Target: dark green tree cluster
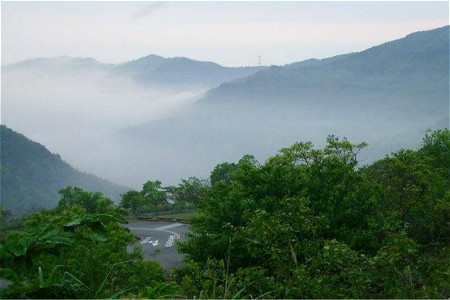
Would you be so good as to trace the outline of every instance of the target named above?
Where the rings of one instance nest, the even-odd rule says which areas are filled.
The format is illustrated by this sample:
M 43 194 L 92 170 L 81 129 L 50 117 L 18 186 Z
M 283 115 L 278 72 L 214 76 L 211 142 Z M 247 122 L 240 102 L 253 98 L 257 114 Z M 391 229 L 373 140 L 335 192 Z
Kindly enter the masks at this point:
M 161 185 L 161 181 L 157 180 L 155 181 L 147 181 L 140 192 L 136 191 L 129 191 L 122 196 L 121 205 L 122 207 L 130 210 L 134 214 L 145 211 L 151 210 L 156 211 L 157 207 L 167 202 L 167 198 L 165 189 Z
M 0 292 L 1 298 L 69 298 L 160 297 L 246 298 L 450 298 L 450 152 L 450 130 L 439 130 L 427 134 L 418 150 L 401 150 L 369 166 L 358 167 L 357 155 L 366 143 L 352 144 L 348 140 L 330 136 L 324 149 L 315 149 L 311 143 L 297 143 L 261 164 L 252 156 L 246 155 L 236 164 L 226 163 L 218 165 L 211 174 L 211 188 L 196 178 L 189 178 L 176 187 L 163 188 L 160 181 L 147 182 L 141 191 L 128 192 L 123 197 L 122 206 L 136 212 L 145 207 L 159 207 L 169 197 L 179 202 L 195 204 L 200 216 L 191 220 L 191 233 L 189 239 L 180 245 L 180 250 L 187 255 L 187 266 L 176 271 L 179 285 L 169 283 L 159 265 L 143 259 L 138 248 L 129 253 L 126 248 L 135 238 L 122 226 L 125 209 L 117 207 L 100 193 L 91 193 L 75 187 L 68 187 L 60 191 L 61 199 L 56 209 L 34 213 L 25 219 L 22 231 L 11 231 L 0 243 L 0 278 L 10 280 L 11 284 Z
M 95 176 L 78 171 L 62 160 L 60 156 L 49 151 L 42 145 L 33 141 L 1 124 L 0 126 L 0 183 L 1 187 L 0 194 L 0 202 L 6 210 L 10 211 L 15 219 L 27 213 L 31 213 L 40 209 L 50 209 L 55 207 L 59 200 L 58 191 L 70 185 L 75 185 L 90 191 L 103 191 L 110 199 L 119 200 L 119 195 L 129 189 L 111 183 Z
M 324 149 L 315 149 L 311 143 L 297 143 L 271 158 L 264 164 L 259 164 L 252 156 L 246 156 L 231 168 L 229 164 L 215 174 L 227 174 L 214 182 L 198 206 L 199 216 L 192 220 L 190 239 L 180 245 L 180 250 L 188 256 L 188 266 L 179 272 L 184 293 L 191 297 L 201 295 L 223 297 L 238 295 L 242 297 L 312 298 L 450 298 L 450 130 L 439 130 L 426 135 L 420 148 L 416 150 L 401 150 L 369 166 L 358 168 L 357 154 L 366 144 L 355 145 L 346 140 L 330 136 Z
M 76 187 L 69 186 L 59 191 L 60 196 L 60 200 L 57 205 L 56 210 L 60 212 L 69 207 L 74 206 L 80 206 L 84 208 L 87 214 L 98 213 L 105 213 L 113 211 L 119 211 L 112 201 L 99 192 L 87 192 L 80 188 Z
M 129 191 L 122 196 L 120 206 L 127 209 L 134 214 L 144 212 L 155 212 L 159 209 L 166 210 L 173 210 L 187 208 L 191 208 L 198 204 L 205 193 L 207 186 L 205 182 L 195 177 L 191 177 L 182 180 L 180 184 L 176 186 L 162 187 L 160 180 L 152 181 L 147 181 L 143 186 L 141 191 Z
M 90 193 L 77 188 L 69 187 L 61 191 L 61 201 L 54 210 L 34 213 L 27 218 L 24 230 L 10 232 L 0 245 L 0 278 L 10 280 L 10 285 L 0 291 L 0 298 L 105 298 L 144 294 L 155 296 L 167 286 L 164 273 L 158 263 L 144 260 L 138 248 L 131 252 L 127 252 L 127 245 L 135 241 L 134 236 L 122 226 L 124 210 L 115 206 L 100 193 Z
M 168 193 L 168 197 L 176 203 L 180 204 L 185 207 L 192 207 L 198 204 L 206 193 L 207 186 L 205 182 L 198 178 L 194 177 L 190 177 L 186 179 L 182 179 L 181 183 L 177 186 L 171 186 L 166 189 Z
M 229 182 L 231 179 L 231 173 L 237 168 L 236 164 L 232 163 L 225 162 L 216 166 L 212 172 L 211 171 L 210 180 L 212 185 L 213 185 L 220 182 Z
M 7 210 L 6 211 L 0 203 L 0 228 L 10 219 L 12 214 L 11 211 Z

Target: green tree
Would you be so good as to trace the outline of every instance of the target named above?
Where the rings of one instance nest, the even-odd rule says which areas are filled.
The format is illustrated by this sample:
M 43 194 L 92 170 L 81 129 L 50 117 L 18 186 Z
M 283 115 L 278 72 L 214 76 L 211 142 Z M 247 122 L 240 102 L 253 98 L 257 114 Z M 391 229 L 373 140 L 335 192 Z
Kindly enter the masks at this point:
M 60 201 L 58 202 L 57 209 L 61 211 L 68 207 L 72 206 L 77 205 L 84 207 L 87 213 L 94 213 L 96 212 L 103 213 L 114 207 L 113 202 L 109 199 L 103 196 L 103 194 L 99 192 L 87 192 L 80 188 L 76 187 L 69 186 L 65 188 L 60 190 L 59 193 L 61 197 Z
M 161 187 L 161 181 L 157 180 L 155 181 L 148 181 L 144 184 L 142 189 L 141 194 L 144 199 L 146 204 L 154 207 L 154 211 L 156 211 L 158 206 L 162 204 L 167 202 L 167 198 L 165 189 Z
M 231 178 L 231 173 L 236 169 L 236 165 L 233 163 L 224 162 L 216 166 L 212 172 L 210 176 L 210 180 L 212 185 L 213 185 L 219 182 L 229 182 Z
M 450 151 L 450 134 L 448 129 L 446 130 L 437 130 L 433 132 L 427 132 L 423 140 L 422 146 L 418 151 L 419 154 L 425 157 L 428 157 L 431 161 L 430 163 L 442 173 L 442 175 L 448 179 L 447 182 L 448 186 L 450 186 L 450 157 L 447 155 Z
M 0 277 L 9 280 L 13 283 L 0 292 L 1 298 L 102 298 L 119 297 L 127 293 L 145 293 L 148 287 L 154 286 L 165 281 L 164 274 L 158 263 L 144 260 L 138 248 L 131 252 L 127 252 L 127 245 L 135 240 L 131 233 L 122 226 L 123 218 L 118 214 L 119 210 L 112 208 L 106 213 L 87 213 L 85 208 L 77 204 L 68 205 L 65 197 L 63 210 L 35 213 L 28 218 L 24 231 L 10 233 L 0 247 Z
M 135 214 L 141 211 L 145 204 L 145 199 L 141 193 L 137 191 L 129 191 L 122 195 L 122 199 L 120 205 L 125 208 L 130 210 L 133 214 Z
M 182 204 L 184 206 L 188 206 L 197 205 L 201 200 L 204 196 L 207 188 L 205 184 L 201 179 L 194 177 L 190 177 L 186 179 L 182 179 L 181 183 L 177 186 L 173 186 L 166 188 L 166 189 L 169 194 L 171 199 L 178 203 Z
M 11 211 L 7 210 L 6 211 L 0 203 L 0 228 L 10 219 L 12 215 Z
M 357 154 L 366 143 L 354 144 L 331 135 L 323 149 L 315 149 L 311 143 L 297 143 L 288 148 L 281 149 L 280 153 L 261 165 L 249 155 L 241 159 L 228 174 L 227 180 L 216 181 L 198 206 L 199 216 L 191 221 L 191 232 L 188 240 L 180 245 L 180 249 L 198 269 L 186 277 L 182 285 L 192 296 L 206 288 L 200 282 L 196 283 L 191 276 L 199 272 L 205 274 L 221 268 L 220 261 L 228 261 L 227 274 L 248 274 L 238 280 L 252 278 L 265 284 L 258 286 L 260 295 L 269 292 L 277 298 L 445 298 L 450 296 L 450 251 L 450 193 L 448 175 L 449 165 L 444 165 L 450 156 L 450 131 L 444 130 L 427 134 L 421 147 L 416 150 L 401 150 L 367 167 L 358 168 Z M 244 287 L 244 294 L 251 293 L 253 286 Z

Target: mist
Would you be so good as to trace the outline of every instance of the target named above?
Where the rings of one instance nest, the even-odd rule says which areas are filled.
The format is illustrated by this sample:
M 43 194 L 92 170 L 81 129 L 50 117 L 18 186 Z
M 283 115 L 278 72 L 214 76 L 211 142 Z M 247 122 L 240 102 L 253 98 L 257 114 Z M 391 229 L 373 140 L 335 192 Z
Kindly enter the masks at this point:
M 124 179 L 120 174 L 130 172 L 125 169 L 119 170 L 114 166 L 118 160 L 126 160 L 130 153 L 124 153 L 123 147 L 133 149 L 133 145 L 122 145 L 121 141 L 114 138 L 114 133 L 121 129 L 173 116 L 181 112 L 203 94 L 205 90 L 200 88 L 179 91 L 175 91 L 165 87 L 157 87 L 147 88 L 134 82 L 128 78 L 119 76 L 105 70 L 85 70 L 77 72 L 48 70 L 44 68 L 20 68 L 9 70 L 2 70 L 2 123 L 13 129 L 42 144 L 52 152 L 60 154 L 64 160 L 76 168 L 127 186 L 136 187 L 142 183 L 140 179 Z
M 317 148 L 325 146 L 327 137 L 332 134 L 347 138 L 354 143 L 366 142 L 370 145 L 361 151 L 358 157 L 361 166 L 382 158 L 393 151 L 397 151 L 402 148 L 414 148 L 419 146 L 427 129 L 435 129 L 439 127 L 433 118 L 414 115 L 405 115 L 398 112 L 388 113 L 380 111 L 362 111 L 358 108 L 341 111 L 327 108 L 327 105 L 317 105 L 309 107 L 301 107 L 297 105 L 255 106 L 242 104 L 238 105 L 220 103 L 212 106 L 202 106 L 195 104 L 181 116 L 152 122 L 145 126 L 141 126 L 121 131 L 118 136 L 127 144 L 136 146 L 133 150 L 132 160 L 126 162 L 136 178 L 160 178 L 166 183 L 175 184 L 179 178 L 185 178 L 189 176 L 208 177 L 213 167 L 225 161 L 236 162 L 246 154 L 254 155 L 261 163 L 278 152 L 281 148 L 290 146 L 296 142 L 312 141 Z M 441 122 L 448 122 L 448 118 Z
M 319 148 L 324 146 L 328 135 L 332 134 L 347 138 L 353 143 L 366 142 L 370 145 L 359 154 L 360 165 L 369 164 L 400 148 L 416 148 L 427 130 L 445 127 L 449 117 L 440 119 L 435 116 L 392 109 L 391 104 L 372 105 L 365 95 L 356 95 L 341 104 L 329 104 L 340 100 L 325 97 L 302 100 L 301 105 L 284 100 L 260 97 L 256 103 L 243 99 L 232 101 L 197 101 L 206 94 L 204 89 L 178 91 L 165 88 L 147 88 L 127 78 L 114 75 L 106 71 L 76 73 L 14 70 L 3 73 L 2 106 L 2 122 L 8 126 L 43 144 L 51 151 L 59 154 L 74 167 L 122 185 L 137 189 L 147 180 L 162 180 L 164 185 L 178 184 L 181 179 L 191 176 L 207 178 L 216 165 L 225 161 L 236 162 L 245 154 L 253 154 L 260 162 L 277 153 L 279 149 L 300 141 L 311 141 Z
M 332 134 L 346 138 L 355 143 L 366 142 L 370 145 L 359 154 L 360 165 L 368 164 L 402 148 L 416 148 L 427 130 L 445 127 L 448 122 L 448 118 L 393 109 L 391 104 L 369 105 L 366 95 L 356 95 L 339 104 L 339 99 L 324 96 L 301 100 L 301 105 L 281 99 L 259 97 L 257 103 L 242 99 L 231 101 L 217 101 L 197 100 L 205 95 L 205 90 L 194 90 L 174 91 L 167 88 L 147 88 L 128 79 L 104 71 L 80 74 L 52 73 L 37 71 L 10 71 L 3 74 L 2 107 L 2 121 L 8 126 L 43 144 L 51 151 L 59 154 L 74 167 L 122 185 L 137 189 L 147 180 L 161 180 L 164 185 L 176 185 L 182 179 L 191 176 L 207 178 L 214 167 L 225 161 L 236 162 L 246 154 L 253 154 L 261 163 L 282 148 L 291 146 L 295 142 L 310 141 L 319 148 L 324 146 L 328 135 Z
M 415 34 L 360 52 L 319 60 L 309 60 L 280 67 L 228 68 L 209 62 L 201 62 L 179 57 L 169 59 L 152 55 L 119 65 L 103 65 L 92 59 L 41 59 L 25 62 L 2 70 L 2 123 L 42 144 L 76 168 L 127 187 L 138 189 L 148 180 L 161 180 L 164 185 L 173 185 L 190 176 L 208 178 L 214 167 L 223 162 L 236 162 L 246 154 L 252 154 L 261 162 L 294 143 L 312 141 L 318 149 L 324 146 L 328 135 L 332 134 L 355 143 L 366 142 L 370 145 L 359 154 L 360 165 L 368 164 L 402 148 L 409 149 L 418 147 L 427 130 L 449 128 L 449 117 L 448 26 Z

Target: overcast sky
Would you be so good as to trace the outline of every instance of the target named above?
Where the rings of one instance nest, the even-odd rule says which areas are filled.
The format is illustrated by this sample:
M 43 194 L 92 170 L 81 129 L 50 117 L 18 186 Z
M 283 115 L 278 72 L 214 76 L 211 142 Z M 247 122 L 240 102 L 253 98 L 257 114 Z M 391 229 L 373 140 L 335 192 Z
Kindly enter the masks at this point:
M 321 58 L 361 50 L 391 40 L 402 37 L 409 33 L 449 25 L 449 2 L 443 2 L 154 2 L 2 2 L 2 65 L 37 57 L 69 56 L 92 57 L 104 63 L 118 63 L 152 54 L 168 57 L 183 56 L 199 60 L 212 61 L 228 66 L 256 65 L 258 55 L 262 56 L 262 65 L 280 65 L 314 57 Z

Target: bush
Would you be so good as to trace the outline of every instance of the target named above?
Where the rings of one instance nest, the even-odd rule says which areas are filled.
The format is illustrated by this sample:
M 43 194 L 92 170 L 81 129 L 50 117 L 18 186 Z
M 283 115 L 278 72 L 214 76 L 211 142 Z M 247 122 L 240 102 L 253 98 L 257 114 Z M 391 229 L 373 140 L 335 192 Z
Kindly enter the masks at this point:
M 60 205 L 54 212 L 38 212 L 30 216 L 26 223 L 24 232 L 11 232 L 6 238 L 0 249 L 1 277 L 14 282 L 1 292 L 2 298 L 103 298 L 121 295 L 132 292 L 137 293 L 145 291 L 146 287 L 165 281 L 164 273 L 158 263 L 144 260 L 138 248 L 132 253 L 127 252 L 127 244 L 134 241 L 134 237 L 120 224 L 124 222 L 119 211 L 115 206 L 102 206 L 101 210 L 106 213 L 87 213 L 85 207 L 77 205 L 65 205 L 63 210 Z
M 333 136 L 329 137 L 325 149 L 315 149 L 311 143 L 298 143 L 281 151 L 262 165 L 248 155 L 227 171 L 227 180 L 216 181 L 198 206 L 199 216 L 192 220 L 190 238 L 180 245 L 180 249 L 194 265 L 194 271 L 182 282 L 189 296 L 203 292 L 210 296 L 223 277 L 221 260 L 231 257 L 226 274 L 232 274 L 238 283 L 243 279 L 236 275 L 256 270 L 265 275 L 258 280 L 264 282 L 257 294 L 269 293 L 278 298 L 450 298 L 449 284 L 450 240 L 450 130 L 440 130 L 426 135 L 419 150 L 401 150 L 369 166 L 358 168 L 356 155 L 366 144 L 352 144 L 345 139 L 341 140 Z

